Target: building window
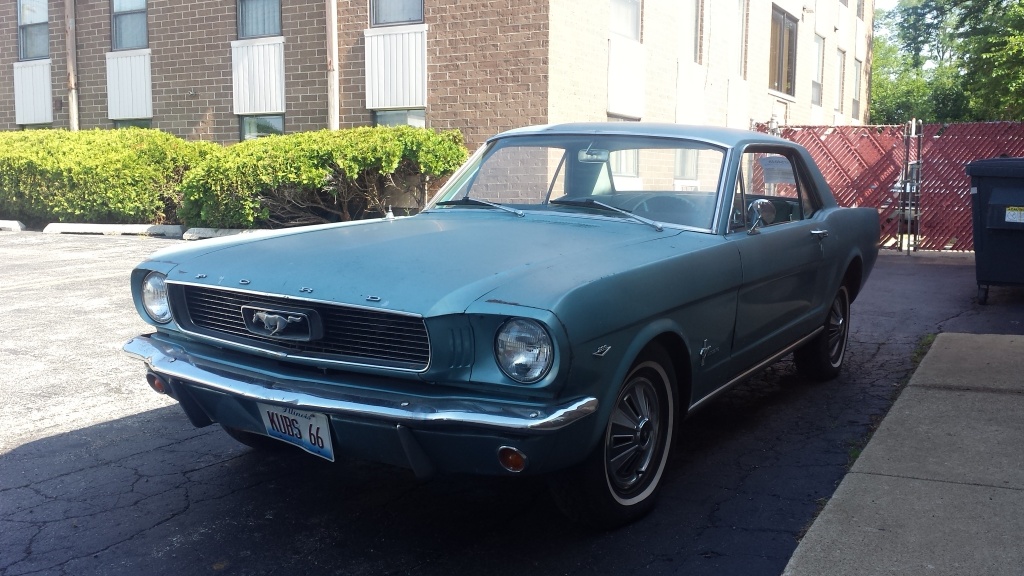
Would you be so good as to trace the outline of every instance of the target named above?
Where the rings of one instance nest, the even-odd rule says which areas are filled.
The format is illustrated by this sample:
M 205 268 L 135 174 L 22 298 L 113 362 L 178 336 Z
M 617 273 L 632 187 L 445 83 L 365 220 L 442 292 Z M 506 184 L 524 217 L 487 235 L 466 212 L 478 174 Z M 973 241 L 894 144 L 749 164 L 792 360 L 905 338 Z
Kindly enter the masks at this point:
M 856 9 L 856 13 L 858 18 L 862 20 L 864 19 L 865 4 L 864 0 L 857 0 Z
M 48 9 L 47 0 L 18 0 L 19 56 L 21 60 L 43 59 L 49 57 L 48 20 Z
M 619 35 L 639 42 L 641 39 L 641 5 L 640 0 L 611 0 L 611 31 Z
M 846 54 L 844 50 L 838 49 L 836 55 L 836 74 L 835 97 L 835 111 L 840 113 L 843 112 L 844 87 L 845 79 L 845 62 Z
M 815 41 L 815 53 L 816 59 L 814 73 L 815 75 L 812 81 L 812 89 L 811 94 L 812 104 L 818 106 L 822 106 L 822 95 L 825 52 L 825 38 L 815 34 L 814 43 Z
M 425 109 L 408 109 L 406 110 L 379 110 L 374 112 L 374 125 L 379 126 L 396 126 L 407 125 L 420 128 L 425 128 Z
M 769 89 L 795 96 L 795 80 L 797 45 L 797 22 L 796 18 L 777 7 L 773 5 L 771 31 L 771 42 L 769 52 Z
M 271 135 L 282 135 L 284 132 L 284 115 L 262 115 L 260 116 L 240 116 L 241 130 L 241 140 L 248 140 Z
M 860 60 L 854 59 L 854 77 L 852 110 L 852 117 L 860 119 L 860 101 L 863 64 Z
M 114 129 L 122 129 L 134 127 L 137 128 L 143 128 L 147 129 L 152 128 L 152 119 L 129 119 L 113 120 Z
M 240 39 L 247 38 L 276 36 L 281 36 L 281 16 L 279 0 L 239 0 L 238 7 L 238 35 Z
M 399 25 L 423 22 L 423 0 L 371 0 L 371 26 L 382 26 Z
M 119 50 L 143 48 L 148 47 L 148 38 L 146 0 L 112 0 L 112 50 Z

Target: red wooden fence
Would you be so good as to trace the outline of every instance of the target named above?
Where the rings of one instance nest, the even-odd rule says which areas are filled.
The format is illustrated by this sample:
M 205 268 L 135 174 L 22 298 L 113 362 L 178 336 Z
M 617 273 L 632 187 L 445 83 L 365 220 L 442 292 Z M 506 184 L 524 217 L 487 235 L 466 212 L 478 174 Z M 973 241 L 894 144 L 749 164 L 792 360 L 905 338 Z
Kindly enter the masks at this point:
M 920 202 L 917 249 L 968 251 L 973 249 L 969 177 L 965 173 L 965 165 L 974 160 L 1001 156 L 1024 157 L 1024 122 L 994 122 L 993 123 L 925 124 L 922 131 Z M 839 203 L 844 206 L 868 206 L 880 209 L 883 245 L 898 248 L 903 245 L 898 233 L 899 221 L 894 216 L 894 207 L 883 208 L 894 184 L 899 181 L 906 157 L 904 126 L 798 126 L 781 128 L 781 135 L 806 147 L 817 162 Z M 911 149 L 911 160 L 916 159 L 916 142 Z M 758 125 L 756 129 L 767 132 L 767 125 Z M 902 232 L 907 233 L 907 224 L 902 224 Z

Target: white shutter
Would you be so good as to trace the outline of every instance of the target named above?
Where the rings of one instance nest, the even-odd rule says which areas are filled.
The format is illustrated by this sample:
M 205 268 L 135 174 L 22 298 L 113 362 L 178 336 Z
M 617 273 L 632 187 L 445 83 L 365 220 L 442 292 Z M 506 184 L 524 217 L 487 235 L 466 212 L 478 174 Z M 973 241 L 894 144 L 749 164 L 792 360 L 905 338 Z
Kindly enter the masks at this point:
M 151 49 L 141 49 L 106 53 L 108 116 L 112 120 L 152 118 L 153 114 L 152 97 Z
M 47 59 L 13 62 L 16 123 L 20 125 L 48 124 L 53 122 L 53 102 L 51 78 L 51 60 Z
M 365 41 L 366 85 L 367 109 L 425 108 L 427 87 L 426 39 L 427 25 L 413 25 L 369 29 L 364 31 Z
M 239 115 L 268 114 L 285 114 L 284 49 L 284 37 L 272 37 L 232 41 L 233 91 L 234 114 Z
M 642 43 L 613 34 L 609 41 L 608 96 L 608 105 L 607 110 L 608 114 L 637 118 L 643 118 L 645 109 L 646 77 L 646 53 Z

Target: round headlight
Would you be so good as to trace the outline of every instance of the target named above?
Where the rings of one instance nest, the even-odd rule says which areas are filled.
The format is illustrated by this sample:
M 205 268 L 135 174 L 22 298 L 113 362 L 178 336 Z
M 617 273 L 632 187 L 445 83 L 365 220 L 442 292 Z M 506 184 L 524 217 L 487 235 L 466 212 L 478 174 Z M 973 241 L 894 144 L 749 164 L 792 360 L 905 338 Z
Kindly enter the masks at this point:
M 150 272 L 145 278 L 143 282 L 142 297 L 144 306 L 148 314 L 155 322 L 163 324 L 169 322 L 171 318 L 165 282 L 165 275 L 157 272 Z
M 495 343 L 495 354 L 498 365 L 506 375 L 520 383 L 528 384 L 536 382 L 546 375 L 553 362 L 553 347 L 551 339 L 546 330 L 538 322 L 527 319 L 514 319 L 505 323 L 498 331 Z

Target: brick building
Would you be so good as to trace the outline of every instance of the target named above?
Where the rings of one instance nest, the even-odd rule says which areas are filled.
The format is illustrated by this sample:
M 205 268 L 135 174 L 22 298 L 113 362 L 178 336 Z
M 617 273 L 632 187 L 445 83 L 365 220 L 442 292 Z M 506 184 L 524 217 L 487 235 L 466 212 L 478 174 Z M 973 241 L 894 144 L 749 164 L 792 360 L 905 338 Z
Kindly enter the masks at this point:
M 471 148 L 500 130 L 535 123 L 613 119 L 718 124 L 744 128 L 774 119 L 781 124 L 854 124 L 866 121 L 872 0 L 391 0 L 7 0 L 0 5 L 0 130 L 42 127 L 91 129 L 135 125 L 155 127 L 186 138 L 228 143 L 262 134 L 388 123 L 404 123 L 462 130 Z

